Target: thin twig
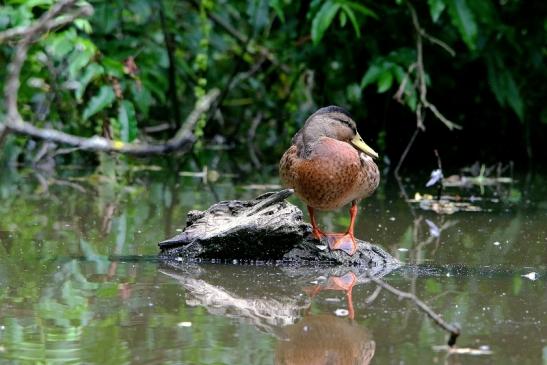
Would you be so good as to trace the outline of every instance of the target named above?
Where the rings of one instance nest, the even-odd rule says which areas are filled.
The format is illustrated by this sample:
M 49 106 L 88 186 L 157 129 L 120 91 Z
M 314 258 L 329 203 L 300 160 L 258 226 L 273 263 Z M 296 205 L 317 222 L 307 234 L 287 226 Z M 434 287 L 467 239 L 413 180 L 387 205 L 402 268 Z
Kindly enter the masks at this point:
M 438 325 L 450 334 L 450 337 L 448 341 L 448 346 L 452 347 L 455 343 L 457 338 L 460 334 L 460 329 L 457 325 L 448 323 L 443 319 L 436 313 L 426 304 L 414 295 L 414 294 L 402 291 L 393 287 L 382 280 L 367 274 L 368 278 L 373 282 L 379 286 L 385 289 L 389 292 L 395 295 L 400 299 L 407 299 L 411 301 L 422 311 L 429 317 Z
M 431 42 L 441 47 L 442 48 L 453 57 L 456 55 L 456 52 L 449 46 L 444 42 L 435 37 L 431 36 L 420 26 L 418 19 L 417 14 L 414 8 L 410 2 L 407 2 L 411 12 L 412 21 L 416 31 L 422 37 L 426 38 Z
M 395 176 L 399 176 L 399 171 L 401 167 L 415 140 L 420 131 L 421 130 L 417 127 L 414 132 L 402 155 L 401 156 L 397 165 L 394 171 Z
M 416 66 L 416 61 L 409 66 L 409 67 L 402 82 L 401 83 L 398 90 L 397 91 L 394 96 L 394 99 L 398 101 L 399 103 L 403 104 L 403 100 L 402 98 L 405 93 L 406 85 L 407 84 L 409 79 L 410 79 L 410 74 L 415 70 Z
M 371 304 L 378 296 L 382 289 L 382 287 L 381 286 L 377 286 L 374 291 L 370 296 L 365 299 L 365 304 Z
M 416 72 L 419 94 L 419 103 L 417 107 L 417 125 L 423 130 L 423 117 L 421 114 L 421 106 L 429 110 L 443 123 L 451 130 L 456 129 L 461 129 L 461 126 L 451 121 L 440 112 L 435 105 L 430 102 L 427 98 L 427 90 L 425 70 L 423 60 L 423 53 L 422 38 L 425 37 L 436 44 L 440 45 L 451 54 L 455 54 L 451 48 L 443 42 L 427 34 L 423 28 L 420 25 L 416 11 L 413 5 L 408 0 L 407 3 L 415 30 L 416 34 L 416 50 L 417 54 L 416 65 Z
M 439 154 L 437 149 L 434 149 L 434 153 L 436 157 L 437 161 L 438 169 L 440 169 L 442 172 L 442 162 Z
M 0 43 L 3 43 L 19 37 L 23 37 L 31 33 L 41 33 L 36 29 L 40 24 L 35 24 L 32 26 L 20 26 L 15 28 L 11 28 L 4 31 L 0 32 Z M 54 29 L 62 26 L 67 24 L 67 20 L 63 17 L 52 19 L 55 15 L 59 14 L 58 10 L 55 10 L 55 14 L 49 17 L 48 25 L 48 29 Z M 70 0 L 68 1 L 60 1 L 55 5 L 58 5 L 61 12 L 65 7 L 73 5 L 74 1 Z M 84 12 L 93 11 L 89 6 L 84 6 L 81 8 Z M 81 14 L 81 15 L 88 16 L 85 14 Z

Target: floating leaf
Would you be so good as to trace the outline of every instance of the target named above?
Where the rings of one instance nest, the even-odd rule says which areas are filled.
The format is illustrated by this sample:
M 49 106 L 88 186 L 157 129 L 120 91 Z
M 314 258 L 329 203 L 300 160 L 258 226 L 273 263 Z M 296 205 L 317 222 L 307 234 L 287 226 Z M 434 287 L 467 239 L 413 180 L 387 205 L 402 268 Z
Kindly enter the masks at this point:
M 90 117 L 99 112 L 103 110 L 111 105 L 115 99 L 115 94 L 112 87 L 104 85 L 100 89 L 98 94 L 91 98 L 88 105 L 84 110 L 82 118 L 86 120 Z

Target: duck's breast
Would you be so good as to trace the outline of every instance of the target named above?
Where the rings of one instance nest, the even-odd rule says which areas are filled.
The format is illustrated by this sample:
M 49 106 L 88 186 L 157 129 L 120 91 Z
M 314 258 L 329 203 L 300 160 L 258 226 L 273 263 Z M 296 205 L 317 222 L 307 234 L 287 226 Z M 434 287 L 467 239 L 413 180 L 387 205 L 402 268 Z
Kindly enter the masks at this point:
M 313 145 L 312 150 L 308 158 L 298 158 L 295 146 L 288 150 L 283 157 L 281 165 L 286 167 L 280 169 L 282 180 L 289 186 L 295 189 L 295 193 L 308 205 L 317 209 L 329 210 L 338 208 L 352 201 L 363 197 L 372 193 L 371 188 L 363 185 L 374 181 L 367 176 L 369 169 L 368 165 L 364 163 L 358 152 L 354 147 L 347 143 L 326 137 L 322 137 Z

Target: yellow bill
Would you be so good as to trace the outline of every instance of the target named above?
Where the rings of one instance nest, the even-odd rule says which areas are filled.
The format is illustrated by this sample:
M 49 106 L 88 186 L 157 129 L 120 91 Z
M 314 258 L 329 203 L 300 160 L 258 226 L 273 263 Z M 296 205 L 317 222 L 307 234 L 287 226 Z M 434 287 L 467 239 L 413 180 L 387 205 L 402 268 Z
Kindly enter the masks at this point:
M 367 155 L 373 158 L 377 158 L 379 157 L 377 153 L 370 147 L 366 144 L 358 133 L 357 132 L 355 136 L 352 140 L 351 143 L 357 148 L 363 152 Z

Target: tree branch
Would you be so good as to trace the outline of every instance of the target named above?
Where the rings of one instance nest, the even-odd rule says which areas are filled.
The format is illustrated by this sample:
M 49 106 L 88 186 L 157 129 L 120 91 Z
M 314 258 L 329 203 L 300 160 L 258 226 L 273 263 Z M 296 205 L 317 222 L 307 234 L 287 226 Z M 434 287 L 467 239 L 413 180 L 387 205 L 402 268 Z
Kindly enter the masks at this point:
M 134 155 L 140 155 L 161 154 L 176 151 L 187 152 L 191 147 L 195 141 L 193 130 L 201 114 L 209 110 L 212 104 L 218 97 L 219 93 L 218 89 L 212 89 L 201 99 L 196 104 L 195 108 L 186 119 L 182 126 L 175 135 L 165 143 L 161 144 L 131 143 L 124 143 L 120 141 L 114 141 L 98 136 L 94 136 L 90 138 L 85 138 L 76 136 L 52 129 L 42 129 L 20 119 L 17 123 L 7 124 L 6 128 L 10 131 L 18 134 L 25 135 L 46 140 L 75 146 L 83 150 L 124 153 Z
M 8 74 L 4 92 L 7 114 L 6 127 L 10 127 L 11 124 L 15 124 L 21 121 L 21 117 L 18 111 L 17 104 L 18 93 L 20 85 L 20 74 L 22 66 L 26 60 L 29 47 L 40 35 L 55 27 L 70 23 L 81 16 L 88 16 L 92 15 L 93 11 L 92 7 L 86 5 L 78 8 L 72 13 L 66 14 L 60 18 L 55 18 L 66 10 L 75 5 L 76 0 L 61 0 L 53 5 L 47 12 L 42 15 L 36 23 L 30 26 L 24 31 L 21 30 L 16 33 L 22 36 L 15 49 L 14 55 L 11 62 L 8 67 Z
M 83 150 L 88 150 L 110 152 L 117 152 L 138 155 L 159 154 L 174 151 L 188 151 L 195 141 L 193 130 L 200 116 L 209 109 L 219 95 L 219 90 L 215 89 L 210 90 L 206 95 L 197 101 L 194 109 L 188 116 L 175 135 L 163 144 L 125 143 L 96 136 L 89 138 L 85 138 L 69 134 L 53 129 L 38 128 L 23 120 L 17 108 L 20 80 L 20 73 L 27 56 L 30 45 L 44 33 L 56 27 L 71 23 L 76 19 L 83 16 L 89 16 L 93 13 L 93 9 L 87 5 L 76 8 L 70 12 L 76 5 L 77 0 L 61 0 L 56 3 L 33 24 L 23 29 L 19 28 L 13 30 L 0 33 L 0 40 L 6 40 L 16 37 L 21 37 L 15 48 L 14 55 L 8 67 L 8 74 L 4 92 L 6 109 L 6 120 L 0 126 L 0 144 L 5 137 L 10 132 L 74 146 Z
M 367 274 L 367 277 L 373 282 L 379 286 L 385 289 L 389 292 L 395 295 L 400 299 L 406 299 L 410 300 L 422 311 L 429 317 L 438 325 L 450 334 L 450 337 L 447 344 L 451 347 L 455 344 L 457 338 L 460 334 L 460 328 L 456 325 L 448 323 L 443 319 L 436 313 L 426 304 L 418 298 L 412 293 L 402 291 L 393 287 L 382 280 Z
M 461 126 L 451 121 L 440 112 L 435 105 L 430 102 L 427 98 L 427 90 L 425 70 L 423 62 L 423 55 L 422 38 L 424 37 L 436 44 L 439 45 L 453 56 L 456 54 L 447 44 L 427 34 L 424 29 L 420 26 L 416 11 L 410 1 L 407 2 L 416 34 L 416 50 L 417 54 L 416 65 L 416 75 L 418 84 L 419 96 L 419 102 L 416 113 L 417 117 L 417 127 L 424 130 L 423 121 L 423 117 L 421 107 L 428 109 L 443 123 L 451 130 L 456 129 L 461 129 Z

